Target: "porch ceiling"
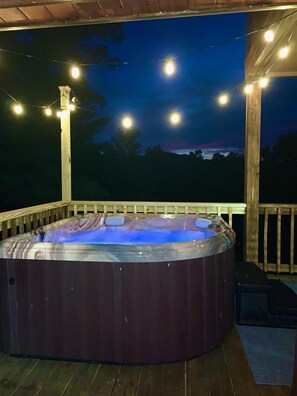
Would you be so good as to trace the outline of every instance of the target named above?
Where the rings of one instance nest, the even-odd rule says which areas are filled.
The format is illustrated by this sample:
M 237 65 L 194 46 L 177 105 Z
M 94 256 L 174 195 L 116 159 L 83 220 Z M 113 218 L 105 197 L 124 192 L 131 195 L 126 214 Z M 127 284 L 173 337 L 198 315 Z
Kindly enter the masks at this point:
M 105 22 L 119 21 L 191 15 L 254 10 L 272 9 L 279 6 L 292 7 L 297 4 L 295 0 L 271 0 L 267 2 L 256 0 L 101 0 L 97 1 L 81 0 L 77 1 L 65 0 L 0 0 L 0 30 L 41 27 L 59 26 Z
M 246 69 L 246 80 L 265 75 L 269 77 L 284 77 L 297 76 L 297 8 L 295 9 L 280 11 L 273 11 L 248 14 L 248 32 L 254 31 L 260 29 L 264 26 L 268 26 L 272 24 L 271 29 L 275 32 L 275 37 L 273 43 L 265 43 L 263 39 L 263 31 L 248 36 L 245 67 Z M 282 60 L 278 58 L 278 54 L 279 48 L 289 45 L 290 52 L 288 57 Z M 279 22 L 274 24 L 274 22 Z

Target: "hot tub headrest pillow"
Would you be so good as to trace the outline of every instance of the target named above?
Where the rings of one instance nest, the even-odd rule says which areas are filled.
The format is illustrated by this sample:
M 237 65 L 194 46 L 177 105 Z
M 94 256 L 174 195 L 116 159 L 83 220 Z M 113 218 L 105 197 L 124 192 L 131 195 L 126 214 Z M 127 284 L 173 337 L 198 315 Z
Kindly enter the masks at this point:
M 124 217 L 118 217 L 112 216 L 110 217 L 106 217 L 105 221 L 105 225 L 108 226 L 123 226 L 125 221 Z
M 206 228 L 213 223 L 212 222 L 212 221 L 208 219 L 197 218 L 195 223 L 196 227 L 201 228 Z

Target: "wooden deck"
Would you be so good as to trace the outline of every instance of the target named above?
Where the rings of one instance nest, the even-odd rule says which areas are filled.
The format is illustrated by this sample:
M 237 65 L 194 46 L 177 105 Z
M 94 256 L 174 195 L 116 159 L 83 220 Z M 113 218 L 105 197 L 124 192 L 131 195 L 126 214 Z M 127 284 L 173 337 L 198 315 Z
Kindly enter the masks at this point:
M 238 333 L 234 328 L 232 333 L 223 345 L 210 353 L 189 361 L 165 365 L 151 366 L 122 366 L 32 359 L 26 358 L 15 358 L 0 353 L 0 395 L 34 396 L 38 395 L 45 396 L 62 396 L 90 395 L 117 396 L 121 395 L 130 396 L 179 396 L 183 395 L 206 396 L 289 396 L 291 389 L 287 386 L 268 386 L 256 384 L 250 371 Z

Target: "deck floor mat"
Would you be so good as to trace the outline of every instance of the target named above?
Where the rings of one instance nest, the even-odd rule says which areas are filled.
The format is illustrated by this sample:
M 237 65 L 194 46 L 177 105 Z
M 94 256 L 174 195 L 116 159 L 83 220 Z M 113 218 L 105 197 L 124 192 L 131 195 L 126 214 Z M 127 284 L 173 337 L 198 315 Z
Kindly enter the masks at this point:
M 244 347 L 247 358 L 255 380 L 256 384 L 291 385 L 293 376 L 294 357 L 296 330 L 292 329 L 265 327 L 251 326 L 236 326 Z

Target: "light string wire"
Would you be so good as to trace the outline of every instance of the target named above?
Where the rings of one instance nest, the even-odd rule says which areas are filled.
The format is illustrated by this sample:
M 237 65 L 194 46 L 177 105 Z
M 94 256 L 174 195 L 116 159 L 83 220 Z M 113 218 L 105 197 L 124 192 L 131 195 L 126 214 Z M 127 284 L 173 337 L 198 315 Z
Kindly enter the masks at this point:
M 273 23 L 269 24 L 240 36 L 236 36 L 226 40 L 221 41 L 206 47 L 197 50 L 200 51 L 212 48 L 229 43 L 233 41 L 238 40 L 256 33 L 261 32 L 284 20 L 297 13 L 297 9 L 289 14 L 284 16 Z M 72 62 L 42 57 L 24 53 L 3 49 L 0 48 L 0 51 L 30 58 L 42 60 L 50 62 L 65 64 L 69 65 L 73 65 Z M 42 109 L 51 108 L 55 103 L 59 101 L 60 97 L 54 100 L 51 104 L 47 105 L 40 105 L 24 103 L 19 101 L 11 94 L 4 88 L 0 85 L 0 89 L 11 99 L 17 104 L 21 104 L 26 107 L 40 108 Z M 238 84 L 232 88 L 225 90 L 225 94 L 229 94 L 244 86 L 248 81 L 244 81 L 243 83 Z M 99 63 L 80 63 L 79 66 L 96 66 L 111 63 L 109 62 L 103 62 Z M 81 110 L 93 113 L 94 114 L 100 114 L 98 111 L 82 107 L 76 105 L 75 108 Z M 261 75 L 266 76 L 276 63 L 277 62 L 273 62 L 264 74 Z M 118 64 L 125 64 L 136 63 L 138 62 L 119 61 Z M 160 62 L 165 60 L 169 58 L 167 57 L 154 60 Z M 292 31 L 288 39 L 288 44 L 292 38 L 293 32 Z M 261 78 L 261 77 L 251 82 L 253 84 L 258 82 Z M 179 58 L 180 56 L 170 57 L 171 58 Z
M 60 97 L 59 97 L 49 104 L 38 105 L 36 104 L 25 103 L 19 100 L 18 100 L 4 88 L 1 86 L 0 85 L 0 90 L 6 94 L 9 98 L 13 100 L 15 104 L 21 104 L 22 106 L 35 108 L 39 108 L 43 109 L 50 108 L 56 103 L 59 101 Z
M 58 63 L 66 65 L 71 65 L 76 64 L 83 67 L 89 67 L 93 66 L 108 65 L 113 63 L 108 61 L 97 63 L 87 63 L 73 62 L 43 57 L 38 55 L 34 55 L 26 53 L 0 48 L 0 51 L 11 54 L 25 57 L 33 59 L 37 59 L 49 62 Z M 276 24 L 277 24 L 283 20 L 288 18 L 297 12 L 296 10 L 271 23 L 263 26 L 250 32 L 244 34 L 239 36 L 235 36 L 229 39 L 223 40 L 205 47 L 195 50 L 195 53 L 198 52 L 217 47 L 217 46 L 224 45 L 229 43 L 249 36 L 262 31 L 271 27 Z M 167 59 L 169 57 L 161 58 L 149 61 L 115 61 L 114 64 L 124 65 L 131 64 L 154 62 L 161 62 Z M 172 58 L 178 58 L 181 56 L 176 56 Z

